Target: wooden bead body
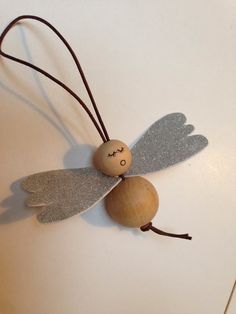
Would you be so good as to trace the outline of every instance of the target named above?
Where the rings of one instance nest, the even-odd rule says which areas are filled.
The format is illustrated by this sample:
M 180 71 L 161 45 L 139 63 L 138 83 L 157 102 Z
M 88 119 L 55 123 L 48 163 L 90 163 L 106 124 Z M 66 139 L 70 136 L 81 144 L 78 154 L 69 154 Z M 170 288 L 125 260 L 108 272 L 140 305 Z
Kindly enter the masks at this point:
M 106 196 L 105 203 L 106 209 L 108 213 L 115 221 L 124 226 L 138 228 L 148 223 L 152 220 L 156 213 L 159 205 L 159 200 L 157 192 L 154 186 L 147 180 L 139 176 L 125 178 Z

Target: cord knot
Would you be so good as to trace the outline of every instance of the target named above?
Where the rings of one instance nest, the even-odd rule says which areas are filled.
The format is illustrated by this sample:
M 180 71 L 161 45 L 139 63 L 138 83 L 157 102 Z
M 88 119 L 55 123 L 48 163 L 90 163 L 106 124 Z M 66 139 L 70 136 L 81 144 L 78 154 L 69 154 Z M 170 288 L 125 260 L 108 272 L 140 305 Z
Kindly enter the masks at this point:
M 189 240 L 190 240 L 193 238 L 187 234 L 175 234 L 163 231 L 159 229 L 158 229 L 152 225 L 152 222 L 150 222 L 146 224 L 145 225 L 140 227 L 141 231 L 145 232 L 150 230 L 158 234 L 163 236 L 167 236 L 171 237 L 184 239 Z
M 152 222 L 150 222 L 146 224 L 145 225 L 140 227 L 141 231 L 145 232 L 150 230 L 152 226 Z

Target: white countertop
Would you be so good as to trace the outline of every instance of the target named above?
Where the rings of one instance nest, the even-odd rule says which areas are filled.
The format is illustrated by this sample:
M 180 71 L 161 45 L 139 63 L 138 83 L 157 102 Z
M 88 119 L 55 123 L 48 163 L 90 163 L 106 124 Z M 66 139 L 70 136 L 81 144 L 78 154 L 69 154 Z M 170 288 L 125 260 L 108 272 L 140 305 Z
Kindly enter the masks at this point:
M 98 146 L 101 142 L 96 130 L 77 103 L 66 93 L 47 79 L 27 68 L 1 58 L 0 65 L 0 168 L 0 314 L 149 314 L 153 313 L 170 314 L 223 314 L 228 299 L 235 279 L 236 266 L 236 122 L 236 4 L 233 0 L 129 1 L 100 0 L 94 1 L 8 1 L 2 0 L 0 16 L 0 30 L 4 28 L 10 20 L 21 14 L 35 14 L 47 19 L 63 33 L 78 55 L 111 137 L 120 139 L 130 144 L 156 120 L 171 112 L 183 112 L 199 133 L 205 135 L 209 141 L 209 146 L 196 156 L 172 168 L 146 176 L 157 188 L 160 198 L 160 209 L 153 223 L 162 229 L 174 232 L 189 232 L 193 237 L 192 241 L 167 238 L 118 226 L 108 218 L 102 203 L 85 213 L 56 224 L 39 225 L 32 210 L 24 208 L 25 193 L 20 190 L 19 181 L 29 174 L 52 169 L 82 167 L 89 164 L 92 146 Z M 65 82 L 87 101 L 87 97 L 74 65 L 64 47 L 48 29 L 36 22 L 28 21 L 14 28 L 5 40 L 4 49 L 39 65 Z M 227 314 L 233 314 L 236 310 L 234 297 Z

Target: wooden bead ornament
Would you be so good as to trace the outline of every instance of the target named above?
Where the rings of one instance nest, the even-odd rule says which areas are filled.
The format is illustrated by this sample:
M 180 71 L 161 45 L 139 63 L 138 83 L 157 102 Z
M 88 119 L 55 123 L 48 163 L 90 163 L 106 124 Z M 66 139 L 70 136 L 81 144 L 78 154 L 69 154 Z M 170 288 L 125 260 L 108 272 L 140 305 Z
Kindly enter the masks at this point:
M 16 18 L 5 28 L 0 37 L 0 55 L 11 60 L 31 68 L 45 76 L 60 86 L 72 96 L 83 108 L 97 130 L 102 140 L 103 144 L 99 146 L 93 158 L 95 167 L 55 170 L 34 174 L 23 180 L 22 187 L 30 194 L 26 202 L 29 207 L 37 207 L 41 209 L 37 217 L 41 223 L 46 223 L 63 220 L 91 208 L 101 199 L 106 196 L 105 203 L 108 214 L 118 223 L 127 227 L 138 228 L 144 232 L 150 230 L 161 235 L 186 239 L 192 239 L 188 234 L 174 234 L 162 231 L 154 227 L 151 222 L 157 211 L 159 204 L 159 198 L 154 186 L 140 175 L 161 170 L 185 160 L 202 150 L 209 143 L 203 135 L 189 135 L 193 130 L 193 125 L 185 125 L 186 117 L 181 113 L 171 113 L 153 123 L 131 149 L 124 143 L 118 140 L 111 140 L 109 136 L 79 61 L 76 55 L 69 44 L 56 28 L 43 18 L 30 15 L 24 15 Z M 77 94 L 66 85 L 46 71 L 31 63 L 13 56 L 2 51 L 2 43 L 9 30 L 19 22 L 25 19 L 35 20 L 47 26 L 58 36 L 70 53 L 80 74 L 94 110 L 95 116 L 85 103 Z
M 139 176 L 125 178 L 119 184 L 105 197 L 105 206 L 107 211 L 111 218 L 120 224 L 127 227 L 138 228 L 149 223 L 153 219 L 156 214 L 159 204 L 159 200 L 157 192 L 155 188 L 149 181 L 144 178 Z
M 130 150 L 128 146 L 124 143 L 118 140 L 109 140 L 101 145 L 96 151 L 94 155 L 94 163 L 95 167 L 103 173 L 109 176 L 118 176 L 124 174 L 130 167 L 132 160 L 132 155 Z

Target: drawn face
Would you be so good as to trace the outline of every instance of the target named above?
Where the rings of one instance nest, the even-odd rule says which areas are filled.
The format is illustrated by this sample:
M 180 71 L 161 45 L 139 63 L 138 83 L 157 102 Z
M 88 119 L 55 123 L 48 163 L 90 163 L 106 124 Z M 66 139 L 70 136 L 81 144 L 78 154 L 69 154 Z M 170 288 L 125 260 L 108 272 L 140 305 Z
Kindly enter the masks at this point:
M 131 152 L 128 146 L 124 143 L 118 140 L 111 140 L 105 143 L 104 143 L 99 147 L 95 153 L 94 158 L 94 164 L 96 168 L 105 174 L 111 176 L 118 176 L 125 173 L 130 167 L 132 161 L 132 157 Z

